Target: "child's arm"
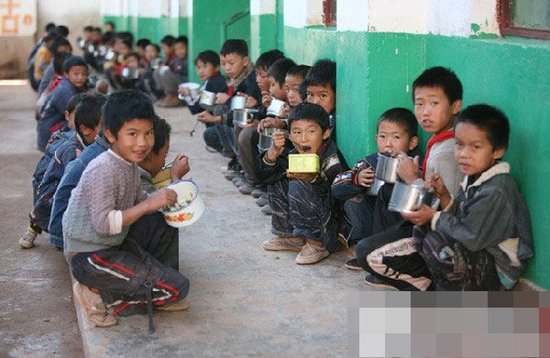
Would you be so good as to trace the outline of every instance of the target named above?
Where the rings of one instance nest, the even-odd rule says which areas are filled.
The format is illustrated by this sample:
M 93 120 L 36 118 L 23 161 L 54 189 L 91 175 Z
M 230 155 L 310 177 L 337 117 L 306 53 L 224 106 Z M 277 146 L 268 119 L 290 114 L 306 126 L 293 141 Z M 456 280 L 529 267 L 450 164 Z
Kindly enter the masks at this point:
M 410 159 L 407 155 L 399 155 L 398 158 L 399 160 L 397 169 L 399 178 L 406 183 L 410 184 L 420 177 L 419 164 L 419 158 L 417 155 L 414 159 Z
M 162 208 L 175 204 L 177 200 L 177 195 L 175 191 L 167 188 L 163 188 L 152 194 L 151 196 L 132 207 L 121 212 L 122 220 L 122 227 L 129 226 L 135 222 L 144 215 L 152 213 Z
M 173 181 L 181 179 L 184 175 L 188 173 L 190 169 L 188 158 L 186 155 L 182 154 L 178 154 L 175 159 L 172 166 L 170 171 L 172 180 Z
M 338 174 L 334 180 L 331 189 L 333 197 L 339 200 L 346 200 L 355 195 L 364 192 L 366 186 L 361 185 L 359 182 L 360 173 L 368 171 L 368 172 L 372 172 L 372 177 L 374 177 L 374 171 L 370 165 L 364 159 L 355 164 L 355 166 L 351 169 Z

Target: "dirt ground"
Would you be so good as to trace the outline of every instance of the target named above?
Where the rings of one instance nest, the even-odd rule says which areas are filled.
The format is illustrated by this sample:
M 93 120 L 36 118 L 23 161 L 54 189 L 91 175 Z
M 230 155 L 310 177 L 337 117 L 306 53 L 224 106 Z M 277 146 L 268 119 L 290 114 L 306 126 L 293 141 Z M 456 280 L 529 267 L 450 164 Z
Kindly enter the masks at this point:
M 25 82 L 16 86 L 11 82 L 0 81 L 0 251 L 1 255 L 0 290 L 0 357 L 83 357 L 82 343 L 71 295 L 68 267 L 61 253 L 48 243 L 45 234 L 38 238 L 36 247 L 29 250 L 20 249 L 17 241 L 28 225 L 27 215 L 32 205 L 31 178 L 35 166 L 41 155 L 36 146 L 34 110 L 36 95 Z

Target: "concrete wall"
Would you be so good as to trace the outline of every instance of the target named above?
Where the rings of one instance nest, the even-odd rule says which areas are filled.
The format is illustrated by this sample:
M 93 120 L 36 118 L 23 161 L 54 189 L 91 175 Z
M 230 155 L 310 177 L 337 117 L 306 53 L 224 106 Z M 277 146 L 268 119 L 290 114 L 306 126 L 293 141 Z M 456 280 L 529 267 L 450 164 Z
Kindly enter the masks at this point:
M 12 63 L 8 70 L 0 72 L 0 78 L 22 78 L 26 76 L 26 63 L 28 55 L 36 42 L 43 34 L 43 29 L 48 22 L 53 22 L 58 25 L 64 25 L 70 28 L 69 39 L 75 49 L 75 54 L 81 54 L 76 45 L 76 39 L 81 33 L 84 26 L 89 25 L 93 25 L 97 26 L 101 25 L 99 0 L 64 2 L 57 0 L 41 0 L 37 2 L 37 17 L 38 15 L 37 28 L 38 32 L 35 36 L 15 37 L 6 37 L 0 38 L 0 53 L 2 53 L 1 65 L 8 62 Z

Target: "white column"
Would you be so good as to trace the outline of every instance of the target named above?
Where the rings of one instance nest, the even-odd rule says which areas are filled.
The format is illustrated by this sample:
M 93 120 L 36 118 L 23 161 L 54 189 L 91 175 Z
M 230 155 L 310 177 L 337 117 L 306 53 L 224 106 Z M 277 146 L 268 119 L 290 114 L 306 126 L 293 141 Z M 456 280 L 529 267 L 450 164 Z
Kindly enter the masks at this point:
M 275 14 L 276 12 L 276 0 L 250 0 L 250 12 L 251 16 L 256 16 L 270 14 Z

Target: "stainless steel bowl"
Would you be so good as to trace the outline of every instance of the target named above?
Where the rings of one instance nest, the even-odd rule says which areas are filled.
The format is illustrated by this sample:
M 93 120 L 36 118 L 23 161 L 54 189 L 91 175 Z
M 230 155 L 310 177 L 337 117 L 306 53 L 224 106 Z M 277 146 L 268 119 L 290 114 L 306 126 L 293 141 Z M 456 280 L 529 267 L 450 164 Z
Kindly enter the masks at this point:
M 244 126 L 249 124 L 250 123 L 252 119 L 256 118 L 257 114 L 258 114 L 258 110 L 256 109 L 244 108 L 246 109 L 239 109 L 233 110 L 233 123 L 237 125 Z
M 397 173 L 398 159 L 397 157 L 392 157 L 381 152 L 378 156 L 378 161 L 375 174 L 375 177 L 387 183 L 395 183 L 398 177 Z
M 393 188 L 388 208 L 391 211 L 409 213 L 418 209 L 424 204 L 433 205 L 434 198 L 433 193 L 425 190 L 422 180 L 418 179 L 410 185 L 400 181 L 396 182 Z
M 367 195 L 373 196 L 377 196 L 378 193 L 380 189 L 385 182 L 375 177 L 373 182 L 371 186 L 369 187 L 367 191 Z

